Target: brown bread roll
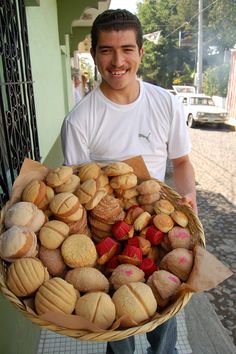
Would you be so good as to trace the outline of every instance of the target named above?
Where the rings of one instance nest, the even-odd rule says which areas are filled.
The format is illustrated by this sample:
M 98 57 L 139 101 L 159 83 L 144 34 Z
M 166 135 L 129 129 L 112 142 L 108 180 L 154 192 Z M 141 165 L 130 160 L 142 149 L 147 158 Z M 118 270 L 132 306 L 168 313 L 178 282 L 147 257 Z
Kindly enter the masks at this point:
M 188 224 L 188 218 L 183 212 L 175 210 L 175 211 L 170 214 L 170 215 L 175 222 L 180 226 L 185 228 Z
M 88 203 L 94 196 L 97 190 L 97 185 L 95 180 L 90 178 L 90 179 L 85 180 L 76 191 L 75 194 L 79 199 L 80 203 L 83 204 Z
M 137 187 L 137 191 L 142 195 L 156 193 L 160 192 L 161 188 L 160 184 L 155 180 L 148 180 L 141 182 Z
M 65 223 L 61 221 L 57 220 L 52 220 L 47 222 L 46 222 L 40 230 L 39 235 L 39 239 L 42 245 L 48 249 L 55 249 L 59 247 L 67 236 L 69 235 L 69 226 Z
M 172 229 L 174 225 L 174 222 L 170 216 L 166 214 L 162 213 L 159 214 L 158 214 L 153 218 L 153 222 L 156 227 L 161 231 L 165 233 L 166 233 Z
M 135 231 L 139 232 L 140 231 L 146 227 L 149 223 L 152 217 L 151 216 L 148 212 L 144 211 L 146 212 L 144 212 L 139 215 L 138 216 L 135 220 L 133 224 L 134 226 Z
M 110 184 L 113 189 L 122 189 L 126 190 L 135 187 L 137 184 L 137 177 L 135 174 L 131 173 L 130 174 L 126 174 L 117 176 L 116 177 L 112 177 L 110 181 Z
M 143 321 L 147 320 L 153 316 L 157 308 L 157 303 L 153 293 L 150 287 L 144 283 L 140 282 L 135 282 L 123 285 L 114 293 L 112 299 L 116 308 L 116 318 L 119 318 L 127 313 L 135 322 L 139 324 Z M 130 327 L 134 324 L 128 320 L 128 319 L 121 323 L 126 327 Z
M 111 326 L 115 319 L 115 306 L 112 300 L 109 295 L 103 292 L 94 292 L 83 295 L 78 300 L 76 304 L 75 311 L 76 315 L 78 315 L 88 319 L 90 321 L 102 329 L 107 329 Z
M 8 270 L 7 279 L 7 286 L 15 295 L 19 297 L 23 297 L 28 296 L 32 294 L 42 285 L 44 281 L 49 279 L 49 275 L 46 268 L 45 268 L 40 260 L 36 258 L 22 258 L 17 260 L 9 266 Z
M 49 273 L 53 276 L 63 277 L 65 273 L 66 269 L 66 265 L 61 254 L 60 248 L 54 249 L 48 249 L 43 246 L 40 246 L 39 249 L 38 256 L 39 258 L 47 269 Z
M 156 213 L 157 214 L 162 213 L 170 215 L 174 210 L 174 205 L 173 207 L 172 203 L 167 200 L 163 199 L 159 199 L 161 200 L 156 201 L 154 205 L 154 209 Z
M 72 270 L 70 270 L 66 273 L 65 280 L 74 286 L 74 288 L 82 292 L 103 291 L 108 292 L 109 288 L 109 284 L 108 280 L 103 273 L 98 270 L 98 269 L 90 267 L 83 267 L 79 268 L 75 268 Z
M 79 175 L 81 182 L 82 183 L 87 180 L 90 179 L 97 179 L 99 176 L 101 172 L 101 169 L 99 165 L 93 162 L 89 163 L 87 163 L 83 165 L 79 168 Z
M 77 175 L 73 174 L 71 176 L 66 182 L 59 186 L 55 188 L 55 192 L 57 193 L 66 192 L 74 193 L 79 186 L 80 183 L 80 179 Z
M 105 170 L 105 174 L 110 177 L 123 175 L 131 173 L 133 173 L 133 168 L 124 162 L 116 162 L 108 165 L 104 170 Z
M 81 219 L 83 214 L 83 208 L 79 201 L 79 200 L 74 194 L 67 192 L 62 193 L 56 194 L 50 203 L 49 207 L 56 219 L 63 221 L 67 223 L 77 221 Z
M 51 187 L 54 188 L 55 188 L 62 185 L 63 184 L 68 180 L 70 179 L 73 173 L 73 169 L 71 167 L 67 166 L 61 166 L 50 171 L 46 177 L 46 184 Z
M 30 202 L 36 205 L 37 207 L 41 203 L 44 198 L 46 194 L 46 186 L 44 182 L 39 180 L 32 180 L 31 182 L 27 184 L 22 193 L 21 199 L 26 202 Z
M 42 201 L 38 204 L 38 208 L 45 211 L 48 207 L 50 203 L 54 196 L 54 191 L 51 187 L 47 186 L 46 187 L 46 193 Z
M 78 295 L 72 285 L 68 283 L 64 280 L 58 277 L 54 277 L 44 283 L 39 289 L 36 294 L 35 299 L 35 306 L 36 310 L 39 315 L 52 311 L 68 314 L 71 314 L 74 310 Z

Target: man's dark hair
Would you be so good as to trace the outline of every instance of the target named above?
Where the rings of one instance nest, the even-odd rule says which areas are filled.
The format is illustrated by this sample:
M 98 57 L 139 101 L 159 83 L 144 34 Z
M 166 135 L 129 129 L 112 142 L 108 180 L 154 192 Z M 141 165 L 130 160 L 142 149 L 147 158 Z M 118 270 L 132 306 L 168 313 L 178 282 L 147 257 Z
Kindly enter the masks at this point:
M 98 36 L 100 31 L 110 31 L 114 30 L 116 31 L 133 29 L 136 33 L 136 41 L 139 49 L 141 49 L 143 44 L 143 38 L 142 27 L 140 22 L 137 16 L 126 10 L 118 9 L 113 10 L 111 9 L 105 11 L 96 17 L 93 23 L 91 31 L 92 48 L 95 53 L 98 40 Z

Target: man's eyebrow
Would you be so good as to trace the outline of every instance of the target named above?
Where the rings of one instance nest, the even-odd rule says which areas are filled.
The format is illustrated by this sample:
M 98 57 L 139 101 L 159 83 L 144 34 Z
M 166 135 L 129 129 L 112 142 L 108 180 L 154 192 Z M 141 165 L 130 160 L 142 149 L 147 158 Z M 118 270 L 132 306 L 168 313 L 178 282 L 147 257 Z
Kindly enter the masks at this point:
M 122 45 L 121 48 L 136 48 L 136 45 L 132 44 L 125 44 L 127 45 Z M 100 49 L 113 48 L 113 46 L 107 45 L 98 45 L 98 49 Z

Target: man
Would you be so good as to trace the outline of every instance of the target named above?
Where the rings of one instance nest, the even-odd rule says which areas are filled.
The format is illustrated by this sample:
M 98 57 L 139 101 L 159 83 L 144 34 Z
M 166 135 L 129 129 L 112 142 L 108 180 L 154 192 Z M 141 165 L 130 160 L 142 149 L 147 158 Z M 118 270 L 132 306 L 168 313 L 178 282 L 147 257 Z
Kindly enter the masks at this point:
M 133 156 L 142 155 L 151 175 L 163 181 L 165 176 L 167 158 L 171 159 L 173 166 L 173 173 L 176 190 L 183 196 L 183 201 L 191 204 L 195 211 L 197 210 L 194 171 L 188 156 L 191 146 L 183 113 L 182 106 L 175 97 L 162 88 L 137 80 L 136 74 L 144 53 L 141 24 L 136 16 L 125 10 L 107 10 L 98 16 L 93 23 L 91 34 L 92 38 L 92 44 L 91 53 L 102 78 L 101 84 L 81 101 L 65 119 L 62 129 L 62 145 L 66 164 L 75 164 L 93 161 L 105 161 L 124 160 Z M 148 350 L 149 353 L 161 354 L 171 354 L 176 353 L 175 347 L 177 336 L 176 319 L 173 318 L 146 335 L 151 346 Z M 123 340 L 108 343 L 107 353 L 126 354 L 134 353 L 134 337 Z
M 81 82 L 78 74 L 74 74 L 73 77 L 73 90 L 74 100 L 75 104 L 76 104 L 80 101 L 82 97 L 81 96 L 81 90 L 80 86 Z

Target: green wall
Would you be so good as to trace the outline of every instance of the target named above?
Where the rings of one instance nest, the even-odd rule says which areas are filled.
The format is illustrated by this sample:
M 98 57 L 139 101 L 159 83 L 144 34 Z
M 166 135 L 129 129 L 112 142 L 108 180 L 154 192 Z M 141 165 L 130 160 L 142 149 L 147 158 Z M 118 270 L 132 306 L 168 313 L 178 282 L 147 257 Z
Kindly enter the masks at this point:
M 40 327 L 32 324 L 29 320 L 16 309 L 13 306 L 13 305 L 0 294 L 0 354 L 33 354 L 37 353 L 37 351 L 40 335 Z
M 55 167 L 63 162 L 61 148 L 59 139 L 60 129 L 64 118 L 68 109 L 68 102 L 64 98 L 69 96 L 65 90 L 62 63 L 62 56 L 59 41 L 57 13 L 57 4 L 56 0 L 40 0 L 40 6 L 30 7 L 26 7 L 29 38 L 29 43 L 31 59 L 32 73 L 34 84 L 34 92 L 36 108 L 36 113 L 39 137 L 40 152 L 42 157 L 42 162 L 46 163 L 50 162 L 50 167 Z M 68 93 L 72 96 L 72 92 Z
M 60 131 L 63 120 L 68 111 L 72 108 L 73 101 L 72 94 L 72 88 L 70 68 L 70 54 L 71 50 L 69 40 L 71 27 L 69 26 L 68 32 L 60 46 L 59 38 L 57 6 L 60 5 L 61 20 L 60 31 L 62 37 L 63 18 L 66 14 L 64 10 L 68 10 L 68 14 L 72 17 L 74 9 L 73 4 L 76 4 L 76 18 L 79 18 L 83 8 L 90 5 L 97 5 L 97 0 L 82 0 L 79 2 L 75 0 L 26 0 L 26 5 L 33 5 L 26 8 L 32 72 L 34 84 L 34 94 L 36 109 L 36 116 L 38 129 L 40 152 L 42 157 L 41 161 L 52 168 L 58 166 L 63 163 L 60 139 Z M 36 354 L 40 335 L 40 328 L 27 319 L 17 310 L 0 294 L 0 354 Z M 76 40 L 83 39 L 82 33 L 77 33 L 73 43 L 76 47 Z

